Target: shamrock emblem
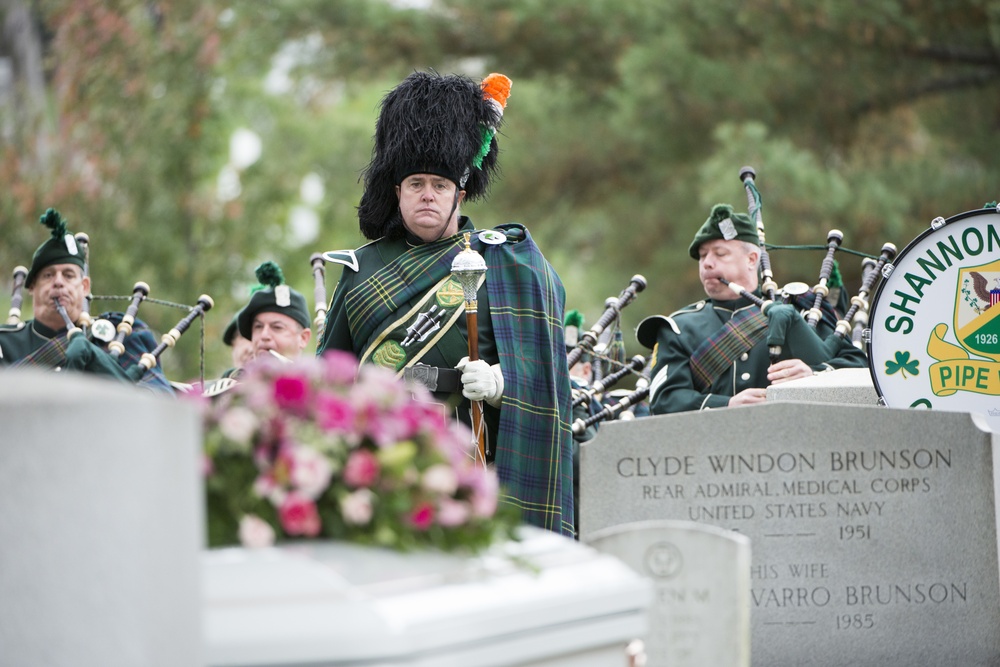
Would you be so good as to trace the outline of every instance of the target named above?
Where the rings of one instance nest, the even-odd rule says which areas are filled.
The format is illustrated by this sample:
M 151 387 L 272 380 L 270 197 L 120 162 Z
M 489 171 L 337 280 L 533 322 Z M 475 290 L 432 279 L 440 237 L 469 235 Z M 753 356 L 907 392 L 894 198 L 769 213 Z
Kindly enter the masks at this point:
M 901 371 L 904 380 L 908 373 L 915 376 L 919 374 L 918 368 L 920 361 L 917 359 L 910 360 L 910 353 L 907 351 L 897 351 L 895 354 L 895 361 L 886 361 L 886 374 L 891 375 Z

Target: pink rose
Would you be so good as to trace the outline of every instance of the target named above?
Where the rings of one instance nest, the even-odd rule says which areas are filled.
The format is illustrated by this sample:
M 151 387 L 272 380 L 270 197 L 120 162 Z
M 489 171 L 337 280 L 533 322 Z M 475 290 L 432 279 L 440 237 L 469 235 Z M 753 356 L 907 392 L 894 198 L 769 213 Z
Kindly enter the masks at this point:
M 499 482 L 495 472 L 478 469 L 472 472 L 474 473 L 462 479 L 463 484 L 470 486 L 472 493 L 470 500 L 473 514 L 478 517 L 490 517 L 495 514 L 498 502 Z
M 449 498 L 442 498 L 439 505 L 438 522 L 441 526 L 450 527 L 460 526 L 467 522 L 470 516 L 471 512 L 467 503 Z
M 239 528 L 239 537 L 241 545 L 248 548 L 257 548 L 272 546 L 276 537 L 273 528 L 265 521 L 254 515 L 245 515 L 240 519 Z
M 319 534 L 321 527 L 321 522 L 315 503 L 295 491 L 287 495 L 279 509 L 279 518 L 283 529 L 288 535 L 314 537 Z
M 411 513 L 409 519 L 411 525 L 418 530 L 426 530 L 430 528 L 434 521 L 435 515 L 433 504 L 425 501 L 420 503 Z
M 366 449 L 357 449 L 351 453 L 344 467 L 343 474 L 344 483 L 352 487 L 367 487 L 372 485 L 378 477 L 380 470 L 378 461 L 374 454 Z
M 350 432 L 354 430 L 356 415 L 355 409 L 350 402 L 334 394 L 327 392 L 321 392 L 316 399 L 317 424 L 324 430 L 331 431 Z
M 323 365 L 323 377 L 328 384 L 347 386 L 353 384 L 358 370 L 358 363 L 354 355 L 344 351 L 332 350 L 324 353 L 322 357 Z
M 287 409 L 299 412 L 305 412 L 307 408 L 307 401 L 309 393 L 309 386 L 305 377 L 299 376 L 279 376 L 274 381 L 274 399 L 279 408 Z
M 213 475 L 215 471 L 214 463 L 210 456 L 202 452 L 201 459 L 202 457 L 202 463 L 201 470 L 203 477 L 209 477 Z

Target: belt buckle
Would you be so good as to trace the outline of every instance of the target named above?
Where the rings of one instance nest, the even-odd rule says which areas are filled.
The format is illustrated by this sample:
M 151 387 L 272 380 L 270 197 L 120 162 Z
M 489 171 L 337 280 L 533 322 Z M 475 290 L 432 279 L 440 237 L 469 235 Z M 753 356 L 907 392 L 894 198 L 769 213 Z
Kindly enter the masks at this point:
M 423 385 L 432 393 L 437 391 L 438 384 L 439 368 L 422 364 L 416 364 L 405 369 L 403 376 L 404 380 L 417 382 Z

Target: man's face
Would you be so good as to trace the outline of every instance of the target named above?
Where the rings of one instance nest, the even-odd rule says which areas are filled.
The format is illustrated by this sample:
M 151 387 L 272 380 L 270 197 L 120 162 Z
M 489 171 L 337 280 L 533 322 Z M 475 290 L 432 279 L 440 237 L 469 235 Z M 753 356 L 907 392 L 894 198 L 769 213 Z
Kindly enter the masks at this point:
M 459 212 L 456 202 L 456 184 L 447 178 L 430 174 L 412 174 L 404 179 L 396 188 L 400 211 L 406 228 L 415 235 L 425 242 L 434 241 L 457 233 Z M 465 190 L 457 192 L 459 206 L 464 197 Z
M 90 277 L 84 277 L 81 268 L 74 264 L 53 264 L 42 269 L 36 277 L 32 286 L 28 290 L 32 297 L 33 305 L 33 317 L 50 328 L 57 330 L 62 329 L 65 325 L 54 304 L 54 298 L 58 298 L 72 321 L 77 322 L 83 310 L 86 296 L 90 290 Z
M 272 350 L 287 358 L 292 359 L 298 357 L 309 341 L 311 334 L 311 329 L 303 327 L 289 316 L 274 312 L 266 312 L 255 315 L 252 327 L 253 356 L 259 356 L 267 351 Z
M 757 264 L 758 253 L 750 251 L 747 245 L 743 241 L 715 239 L 703 243 L 699 248 L 699 276 L 705 290 L 710 298 L 721 300 L 734 300 L 738 295 L 720 281 L 720 277 L 738 284 L 752 292 L 758 285 Z
M 232 363 L 234 368 L 240 368 L 247 364 L 254 356 L 254 349 L 252 341 L 245 338 L 237 331 L 233 337 L 231 355 Z

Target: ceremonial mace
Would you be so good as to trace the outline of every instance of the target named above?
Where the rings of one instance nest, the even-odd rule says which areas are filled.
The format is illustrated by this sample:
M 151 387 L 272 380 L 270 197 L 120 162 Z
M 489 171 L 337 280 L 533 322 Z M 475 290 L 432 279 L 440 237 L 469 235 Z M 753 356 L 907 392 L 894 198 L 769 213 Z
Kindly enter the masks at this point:
M 468 343 L 468 357 L 470 362 L 478 360 L 478 302 L 477 295 L 480 278 L 484 275 L 487 269 L 485 261 L 481 255 L 470 247 L 470 233 L 465 233 L 465 249 L 457 254 L 452 264 L 451 271 L 461 283 L 465 302 Z M 482 405 L 482 401 L 472 401 L 472 425 L 478 446 L 479 455 L 485 466 L 485 444 Z

